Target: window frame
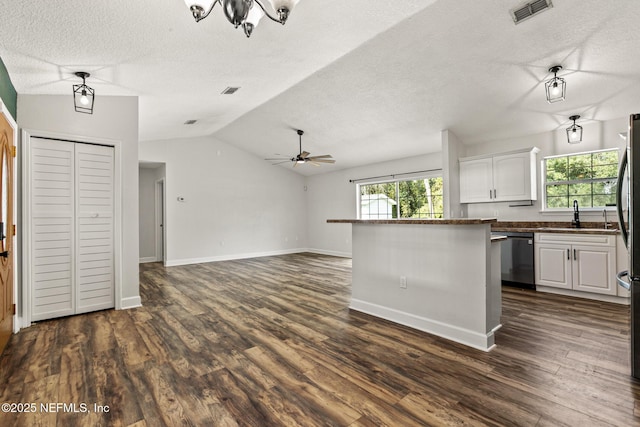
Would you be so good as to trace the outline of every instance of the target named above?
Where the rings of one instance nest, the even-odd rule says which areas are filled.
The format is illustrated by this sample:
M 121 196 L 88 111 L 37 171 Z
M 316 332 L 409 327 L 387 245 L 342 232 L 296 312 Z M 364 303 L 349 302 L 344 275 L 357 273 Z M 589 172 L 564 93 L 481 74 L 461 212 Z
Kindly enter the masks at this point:
M 580 180 L 553 181 L 547 182 L 547 160 L 557 158 L 567 158 L 584 155 L 606 152 L 616 152 L 617 156 L 617 162 L 619 168 L 621 148 L 606 148 L 604 149 L 592 150 L 588 151 L 548 156 L 543 157 L 541 161 L 541 174 L 542 212 L 554 213 L 555 212 L 571 212 L 574 210 L 571 206 L 563 208 L 548 207 L 547 194 L 547 186 L 555 184 L 567 184 L 565 185 L 603 182 L 612 180 L 609 178 L 592 178 Z M 580 211 L 589 211 L 600 212 L 605 209 L 614 211 L 616 206 L 586 207 L 580 206 Z M 617 183 L 617 174 L 613 179 Z M 593 197 L 593 190 L 590 195 Z
M 441 173 L 433 172 L 414 174 L 398 174 L 403 175 L 401 179 L 394 176 L 390 175 L 391 179 L 381 179 L 361 180 L 357 182 L 355 187 L 356 193 L 356 219 L 362 219 L 361 205 L 362 201 L 361 196 L 361 186 L 365 185 L 386 184 L 394 183 L 396 188 L 396 197 L 394 200 L 398 206 L 397 210 L 398 214 L 398 218 L 391 218 L 391 220 L 399 220 L 403 219 L 400 215 L 400 193 L 399 188 L 400 182 L 407 181 L 421 180 L 437 178 L 444 179 L 442 171 L 438 171 Z M 443 200 L 443 210 L 442 214 L 444 218 L 444 181 L 443 183 L 443 190 L 441 196 Z M 431 218 L 422 218 L 425 219 L 433 219 Z

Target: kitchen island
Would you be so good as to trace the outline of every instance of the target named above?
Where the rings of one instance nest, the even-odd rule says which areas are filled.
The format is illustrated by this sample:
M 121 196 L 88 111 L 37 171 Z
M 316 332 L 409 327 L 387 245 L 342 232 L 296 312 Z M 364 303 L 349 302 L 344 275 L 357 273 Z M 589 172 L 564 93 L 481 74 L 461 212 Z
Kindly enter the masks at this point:
M 349 308 L 437 335 L 485 351 L 494 348 L 494 332 L 500 328 L 501 302 L 500 257 L 500 238 L 491 237 L 491 225 L 496 219 L 467 219 L 433 220 L 418 219 L 374 220 L 330 219 L 328 223 L 352 223 L 352 295 Z

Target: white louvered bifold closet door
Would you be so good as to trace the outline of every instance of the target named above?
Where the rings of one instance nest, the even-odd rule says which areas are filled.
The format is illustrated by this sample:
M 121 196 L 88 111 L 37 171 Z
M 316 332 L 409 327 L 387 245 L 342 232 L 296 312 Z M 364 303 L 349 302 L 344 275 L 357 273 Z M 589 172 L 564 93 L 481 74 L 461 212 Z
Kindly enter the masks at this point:
M 114 307 L 114 164 L 112 147 L 53 140 L 31 137 L 30 142 L 30 177 L 31 257 L 32 321 L 40 320 Z
M 75 216 L 74 211 L 74 145 L 67 142 L 31 138 L 30 168 L 31 228 L 31 260 L 32 317 L 34 321 L 73 314 L 75 312 L 73 272 L 75 267 L 73 261 Z
M 99 145 L 75 144 L 76 198 L 76 313 L 92 311 L 114 307 L 114 215 L 113 148 Z

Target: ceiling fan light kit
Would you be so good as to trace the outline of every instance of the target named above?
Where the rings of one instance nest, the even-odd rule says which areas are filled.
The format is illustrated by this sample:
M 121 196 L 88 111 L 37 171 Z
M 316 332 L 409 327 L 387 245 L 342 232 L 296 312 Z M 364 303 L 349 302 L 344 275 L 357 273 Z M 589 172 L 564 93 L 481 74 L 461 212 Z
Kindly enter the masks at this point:
M 80 113 L 91 114 L 93 113 L 94 100 L 95 90 L 86 85 L 86 78 L 90 77 L 89 72 L 76 72 L 75 75 L 83 80 L 82 84 L 73 85 L 73 90 L 75 111 Z
M 196 22 L 198 22 L 207 17 L 212 11 L 216 4 L 220 4 L 227 19 L 235 28 L 242 26 L 246 36 L 250 37 L 256 27 L 261 19 L 266 16 L 273 21 L 284 25 L 288 19 L 289 15 L 299 0 L 184 0 L 187 6 L 191 12 Z M 269 6 L 265 6 L 268 2 Z
M 292 162 L 294 167 L 300 164 L 309 163 L 315 166 L 320 166 L 321 163 L 327 163 L 332 164 L 336 161 L 329 155 L 310 156 L 311 153 L 306 151 L 302 151 L 301 144 L 301 139 L 304 131 L 300 130 L 296 130 L 299 137 L 299 154 L 293 157 L 289 158 L 268 158 L 264 160 L 273 161 L 278 161 L 272 165 L 277 165 L 288 162 Z

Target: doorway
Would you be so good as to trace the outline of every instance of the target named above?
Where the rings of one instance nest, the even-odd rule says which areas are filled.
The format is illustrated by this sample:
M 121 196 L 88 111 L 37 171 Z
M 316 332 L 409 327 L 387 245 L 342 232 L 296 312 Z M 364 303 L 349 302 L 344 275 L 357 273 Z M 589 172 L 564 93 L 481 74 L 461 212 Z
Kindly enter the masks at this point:
M 167 258 L 167 252 L 166 193 L 165 163 L 140 161 L 139 166 L 139 263 L 164 262 Z

